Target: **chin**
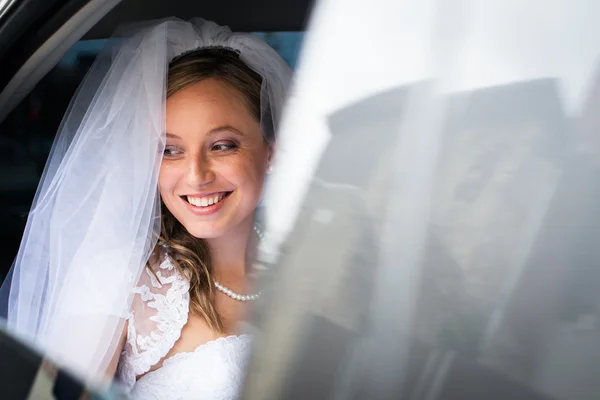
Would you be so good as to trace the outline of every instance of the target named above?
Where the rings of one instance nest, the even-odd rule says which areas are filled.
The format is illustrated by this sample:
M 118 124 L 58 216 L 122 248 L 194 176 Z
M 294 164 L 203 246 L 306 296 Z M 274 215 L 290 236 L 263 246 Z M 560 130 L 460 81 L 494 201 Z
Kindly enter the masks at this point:
M 196 238 L 201 239 L 212 239 L 217 238 L 225 234 L 226 231 L 201 229 L 187 228 L 186 229 L 190 234 Z
M 211 222 L 191 222 L 187 223 L 182 223 L 183 227 L 186 229 L 189 234 L 197 238 L 202 239 L 212 239 L 217 238 L 223 235 L 227 232 L 229 227 L 221 225 L 222 224 L 217 225 Z

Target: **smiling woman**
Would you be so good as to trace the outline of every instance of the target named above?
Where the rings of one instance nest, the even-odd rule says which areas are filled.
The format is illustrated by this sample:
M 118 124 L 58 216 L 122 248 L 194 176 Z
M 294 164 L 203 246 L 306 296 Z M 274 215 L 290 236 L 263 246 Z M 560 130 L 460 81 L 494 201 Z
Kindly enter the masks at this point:
M 255 224 L 255 214 L 274 149 L 275 135 L 292 71 L 276 51 L 254 35 L 237 33 L 207 21 L 166 20 L 146 24 L 108 42 L 78 91 L 55 142 L 30 215 L 11 281 L 8 319 L 9 327 L 30 339 L 69 368 L 95 382 L 116 376 L 133 398 L 149 399 L 190 398 L 235 398 L 239 390 L 250 337 L 241 331 L 239 323 L 246 317 L 246 302 L 255 299 L 251 266 L 261 229 Z M 191 371 L 207 371 L 203 376 Z
M 260 131 L 260 103 L 261 77 L 240 61 L 237 52 L 219 49 L 205 49 L 189 53 L 175 60 L 169 67 L 166 109 L 166 143 L 158 181 L 159 190 L 163 204 L 163 220 L 162 241 L 174 250 L 174 255 L 189 275 L 192 309 L 204 317 L 211 328 L 223 332 L 233 327 L 226 328 L 210 300 L 213 264 L 209 253 L 232 253 L 232 243 L 239 242 L 242 249 L 247 246 L 244 239 L 254 226 L 254 212 L 260 199 L 265 176 L 271 159 L 273 132 Z M 199 242 L 197 238 L 207 239 L 206 243 Z M 210 251 L 203 245 L 210 244 Z

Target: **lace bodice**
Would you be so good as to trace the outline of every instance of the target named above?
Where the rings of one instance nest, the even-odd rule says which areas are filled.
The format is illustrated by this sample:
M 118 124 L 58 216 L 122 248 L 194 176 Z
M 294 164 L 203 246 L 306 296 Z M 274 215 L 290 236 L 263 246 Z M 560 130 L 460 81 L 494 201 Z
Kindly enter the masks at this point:
M 183 327 L 187 323 L 189 308 L 189 281 L 178 272 L 168 255 L 163 253 L 159 265 L 155 269 L 156 276 L 149 270 L 145 270 L 139 284 L 134 290 L 134 299 L 131 312 L 128 319 L 127 341 L 119 362 L 118 371 L 119 380 L 132 398 L 148 400 L 157 399 L 165 400 L 176 399 L 207 399 L 224 400 L 235 399 L 241 388 L 246 355 L 250 345 L 249 335 L 231 336 L 208 342 L 200 346 L 193 352 L 179 353 L 163 361 L 162 365 L 157 369 L 150 371 L 160 360 L 164 358 L 179 338 Z

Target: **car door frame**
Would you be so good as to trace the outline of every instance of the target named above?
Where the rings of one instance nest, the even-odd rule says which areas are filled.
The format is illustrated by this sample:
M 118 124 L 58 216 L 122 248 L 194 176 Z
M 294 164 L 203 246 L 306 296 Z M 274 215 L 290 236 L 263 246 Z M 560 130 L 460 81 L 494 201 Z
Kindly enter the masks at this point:
M 6 117 L 37 84 L 60 60 L 69 49 L 78 41 L 99 21 L 122 0 L 23 0 L 13 5 L 0 22 L 0 65 L 2 69 L 0 76 L 0 122 L 2 122 Z

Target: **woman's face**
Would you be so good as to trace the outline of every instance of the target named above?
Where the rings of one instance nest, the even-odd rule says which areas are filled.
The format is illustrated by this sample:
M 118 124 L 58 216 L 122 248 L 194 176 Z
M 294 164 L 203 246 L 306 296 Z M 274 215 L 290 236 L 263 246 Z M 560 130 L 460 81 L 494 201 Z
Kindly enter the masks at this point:
M 248 219 L 252 218 L 261 196 L 265 176 L 271 156 L 271 148 L 263 138 L 259 123 L 252 115 L 241 93 L 216 79 L 207 79 L 183 89 L 170 97 L 166 103 L 166 145 L 159 177 L 159 190 L 164 204 L 183 226 L 194 236 L 200 238 L 217 238 Z

